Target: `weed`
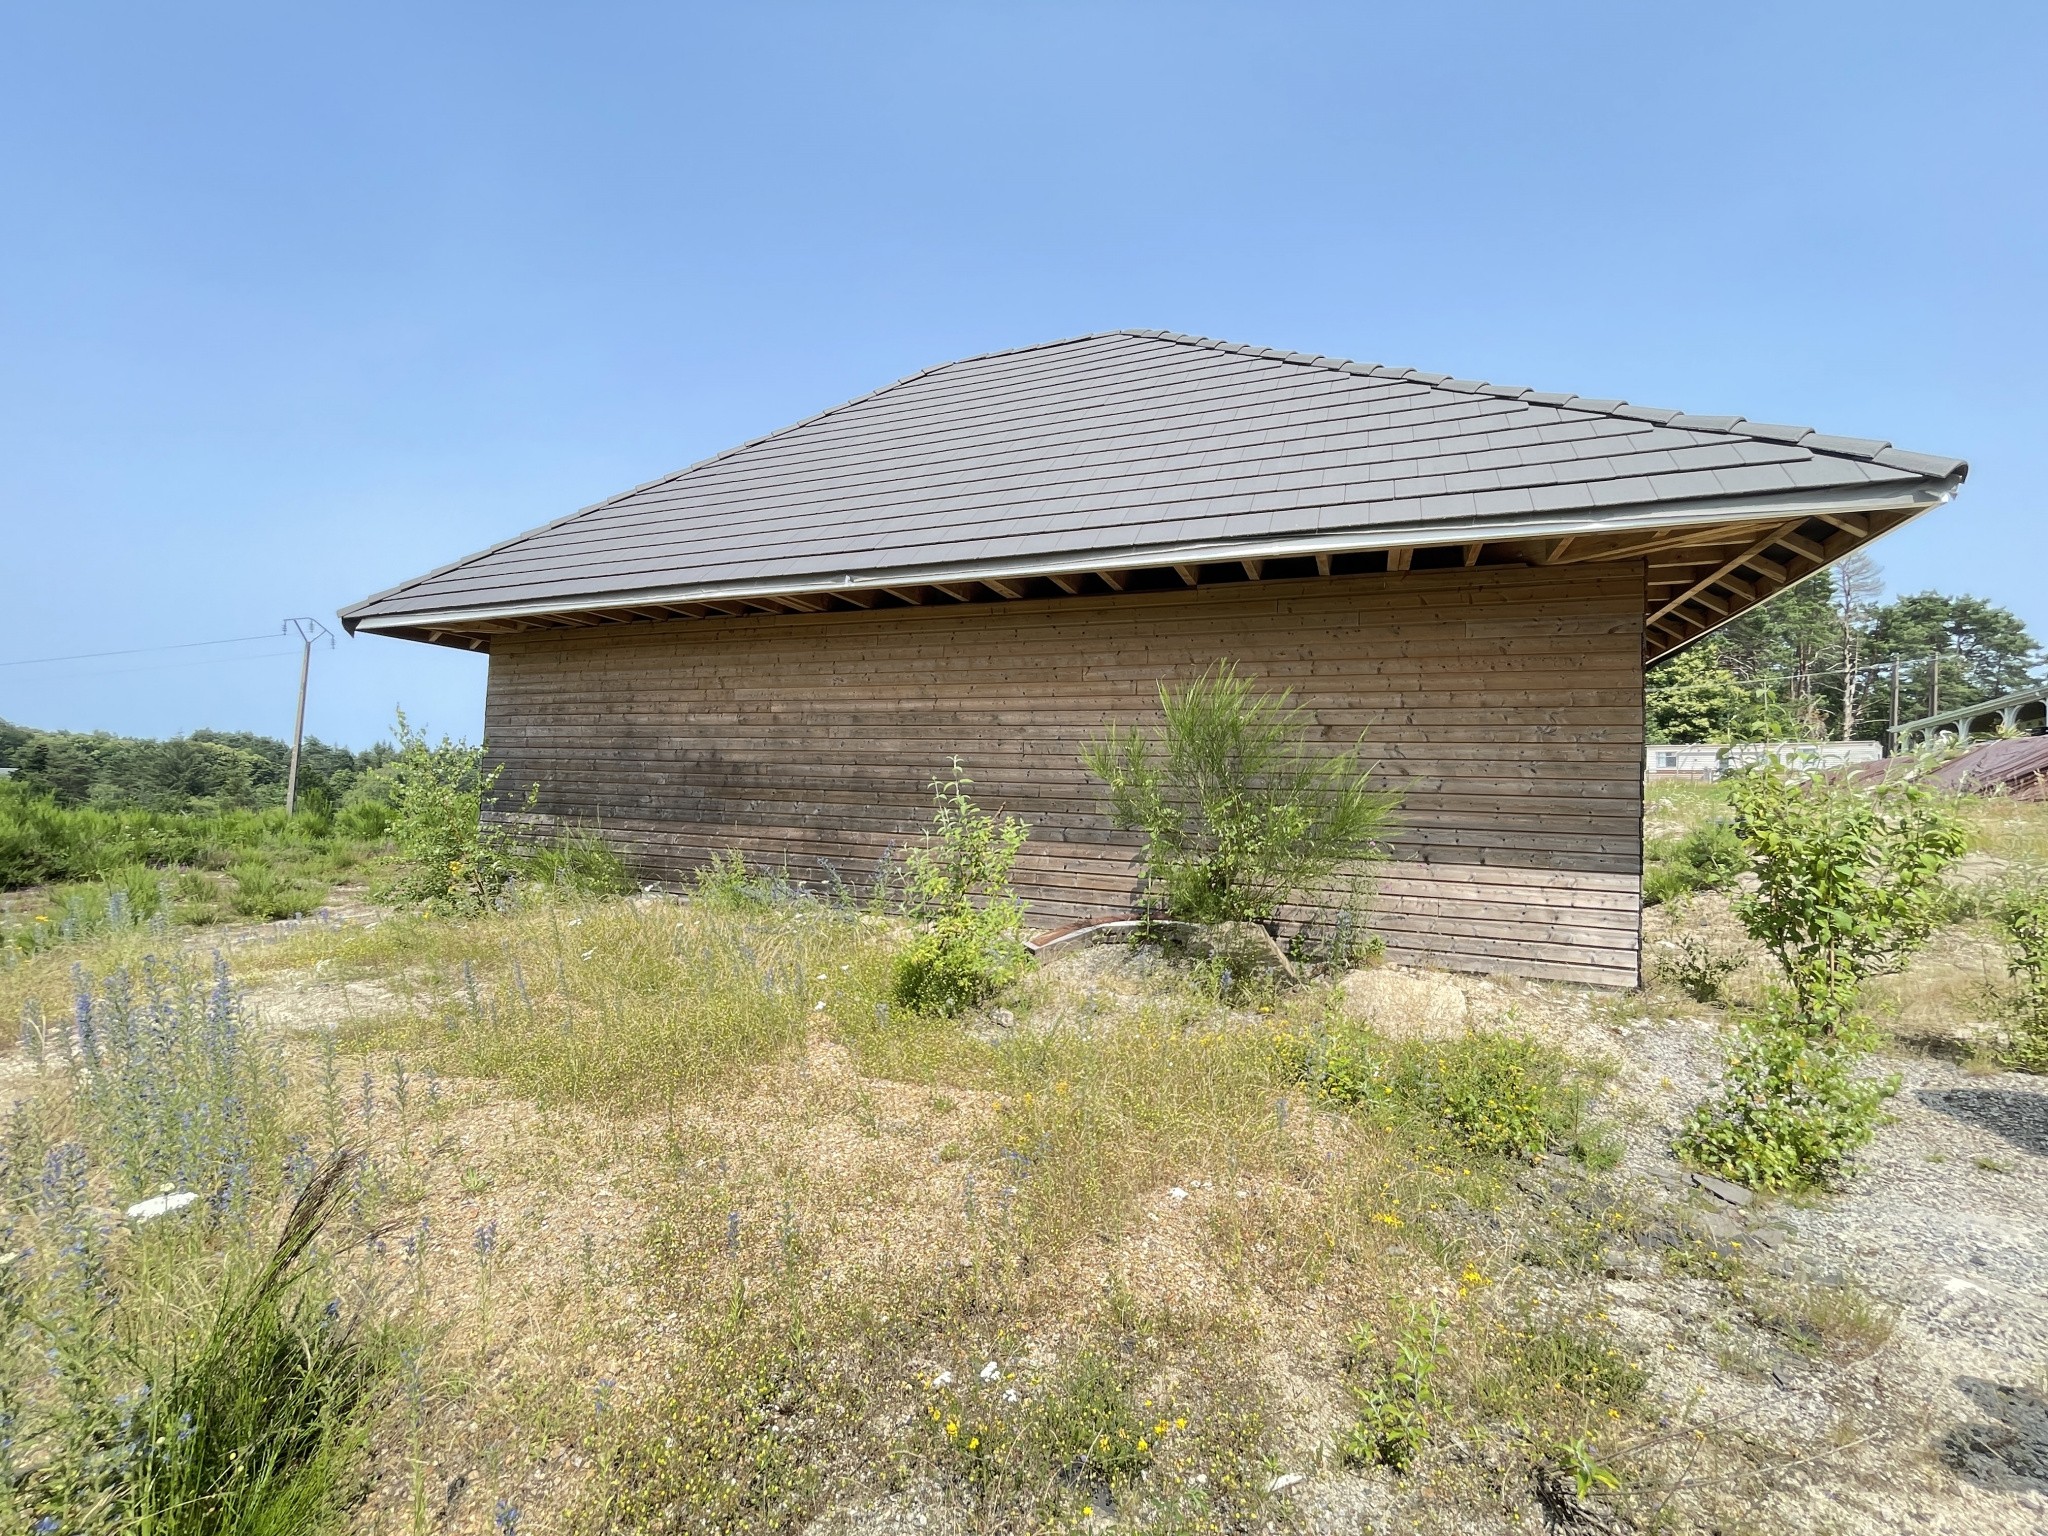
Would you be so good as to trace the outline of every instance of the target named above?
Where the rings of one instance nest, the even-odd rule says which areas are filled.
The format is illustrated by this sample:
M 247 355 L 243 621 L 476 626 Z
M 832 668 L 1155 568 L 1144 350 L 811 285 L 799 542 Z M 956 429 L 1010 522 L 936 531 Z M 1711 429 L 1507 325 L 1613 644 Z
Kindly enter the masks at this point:
M 2009 970 L 2019 989 L 2009 1008 L 2013 1034 L 2004 1054 L 2005 1063 L 2017 1069 L 2037 1073 L 2048 1072 L 2048 885 L 2036 883 L 2016 886 L 2006 894 L 1997 911 L 1998 921 L 2010 945 Z
M 1328 1100 L 1361 1108 L 1397 1107 L 1419 1112 L 1441 1125 L 1470 1151 L 1534 1160 L 1550 1147 L 1570 1146 L 1579 1127 L 1585 1096 L 1584 1074 L 1555 1053 L 1526 1038 L 1483 1031 L 1449 1042 L 1389 1041 L 1355 1030 L 1332 1042 L 1282 1039 L 1281 1052 L 1297 1074 Z
M 1661 975 L 1675 984 L 1689 997 L 1702 1004 L 1713 1005 L 1724 1001 L 1724 984 L 1744 963 L 1741 955 L 1717 948 L 1704 936 L 1680 933 L 1672 942 L 1674 952 L 1659 959 L 1658 969 Z
M 925 838 L 905 859 L 905 915 L 924 925 L 895 964 L 894 1001 L 914 1012 L 946 1016 L 991 997 L 1018 973 L 1028 956 L 1018 935 L 1023 908 L 1010 889 L 1009 872 L 1029 833 L 1019 818 L 984 811 L 966 794 L 972 783 L 956 758 L 949 779 L 931 781 L 936 808 Z
M 1643 893 L 1645 906 L 1667 903 L 1698 891 L 1727 888 L 1746 867 L 1743 846 L 1734 826 L 1722 819 L 1705 821 L 1675 840 L 1653 840 L 1648 848 Z
M 1390 1356 L 1381 1356 L 1377 1339 L 1369 1329 L 1356 1330 L 1348 1343 L 1354 1368 L 1362 1377 L 1350 1386 L 1360 1414 L 1337 1448 L 1344 1460 L 1361 1465 L 1385 1465 L 1397 1473 L 1409 1470 L 1428 1443 L 1440 1412 L 1440 1394 L 1435 1381 L 1446 1351 L 1446 1317 L 1433 1302 L 1425 1308 L 1410 1304 L 1394 1337 Z

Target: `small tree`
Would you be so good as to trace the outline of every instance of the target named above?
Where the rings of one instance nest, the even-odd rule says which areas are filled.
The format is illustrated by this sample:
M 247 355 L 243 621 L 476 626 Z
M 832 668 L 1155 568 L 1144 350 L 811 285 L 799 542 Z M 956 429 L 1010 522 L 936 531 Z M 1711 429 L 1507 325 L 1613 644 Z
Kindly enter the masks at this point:
M 1872 1136 L 1884 1100 L 1896 1091 L 1897 1081 L 1860 1078 L 1856 1069 L 1868 1042 L 1868 1023 L 1854 1012 L 1861 986 L 1872 976 L 1897 969 L 1929 937 L 1946 913 L 1941 877 L 1964 848 L 1960 824 L 1926 787 L 1910 777 L 1867 786 L 1847 777 L 1805 776 L 1771 761 L 1742 775 L 1733 786 L 1736 826 L 1756 888 L 1737 897 L 1736 910 L 1747 931 L 1777 959 L 1787 983 L 1742 1030 L 1716 1096 L 1694 1110 L 1675 1143 L 1681 1155 L 1716 1172 L 1768 1189 L 1816 1184 Z
M 1999 905 L 1998 918 L 2010 944 L 2009 970 L 2019 989 L 2010 1009 L 2013 1025 L 2012 1038 L 2004 1057 L 2006 1064 L 2019 1070 L 2048 1074 L 2048 886 L 2027 882 L 2009 891 Z
M 1327 751 L 1314 741 L 1310 719 L 1287 692 L 1262 692 L 1224 660 L 1182 687 L 1159 686 L 1163 727 L 1153 734 L 1112 729 L 1082 752 L 1084 765 L 1108 786 L 1115 822 L 1146 834 L 1145 871 L 1149 897 L 1170 918 L 1203 924 L 1238 920 L 1269 925 L 1284 904 L 1316 899 L 1320 886 L 1383 856 L 1380 844 L 1400 797 L 1371 788 L 1356 749 Z
M 1828 1038 L 1850 1014 L 1865 980 L 1899 969 L 1939 925 L 1947 911 L 1942 876 L 1965 848 L 1961 824 L 1926 786 L 1910 775 L 1869 786 L 1850 778 L 1801 773 L 1769 761 L 1735 779 L 1731 798 L 1756 888 L 1738 897 L 1735 911 L 1750 935 L 1772 953 L 1787 977 L 1794 1019 L 1811 1035 Z
M 955 757 L 950 778 L 932 780 L 935 810 L 923 842 L 905 857 L 904 913 L 923 927 L 896 961 L 893 990 L 896 1002 L 917 1012 L 947 1015 L 991 997 L 1017 973 L 1028 956 L 1019 936 L 1024 910 L 1009 885 L 1009 873 L 1028 835 L 1028 825 L 1015 816 L 984 811 L 968 794 L 973 782 Z

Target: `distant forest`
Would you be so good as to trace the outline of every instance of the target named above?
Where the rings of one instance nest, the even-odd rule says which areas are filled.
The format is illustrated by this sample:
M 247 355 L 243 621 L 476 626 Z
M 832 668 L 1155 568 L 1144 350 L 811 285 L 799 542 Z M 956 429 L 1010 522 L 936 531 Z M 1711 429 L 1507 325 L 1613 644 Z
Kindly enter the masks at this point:
M 1899 719 L 1909 720 L 1945 710 L 2025 689 L 2037 681 L 2045 660 L 2042 648 L 2016 614 L 1982 599 L 1927 591 L 1885 600 L 1881 568 L 1860 553 L 1796 583 L 1650 672 L 1645 706 L 1651 741 L 1883 740 L 1892 718 L 1894 669 L 1898 676 Z
M 167 811 L 253 809 L 283 804 L 290 750 L 288 742 L 250 733 L 202 730 L 164 741 L 107 734 L 41 731 L 0 721 L 0 769 L 31 790 L 51 795 L 62 805 Z M 309 739 L 301 747 L 300 794 L 313 803 L 337 803 L 360 777 L 392 757 L 392 748 L 382 743 L 362 753 Z

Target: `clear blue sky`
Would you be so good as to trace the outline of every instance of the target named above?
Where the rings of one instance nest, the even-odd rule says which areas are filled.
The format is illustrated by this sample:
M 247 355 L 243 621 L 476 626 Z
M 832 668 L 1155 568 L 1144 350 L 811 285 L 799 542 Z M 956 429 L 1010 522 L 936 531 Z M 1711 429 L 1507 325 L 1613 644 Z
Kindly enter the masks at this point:
M 1876 549 L 1893 589 L 1971 591 L 2013 607 L 2047 636 L 2048 6 L 932 4 L 160 6 L 0 7 L 0 661 L 262 634 L 288 614 L 315 614 L 909 372 L 960 355 L 1107 327 L 1152 326 L 1671 407 L 1805 423 L 1973 461 L 1962 498 Z M 295 661 L 262 644 L 0 669 L 0 717 L 45 726 L 171 734 L 204 725 L 288 732 Z M 377 739 L 398 702 L 439 731 L 480 731 L 482 660 L 368 636 L 317 655 L 309 730 L 357 746 Z

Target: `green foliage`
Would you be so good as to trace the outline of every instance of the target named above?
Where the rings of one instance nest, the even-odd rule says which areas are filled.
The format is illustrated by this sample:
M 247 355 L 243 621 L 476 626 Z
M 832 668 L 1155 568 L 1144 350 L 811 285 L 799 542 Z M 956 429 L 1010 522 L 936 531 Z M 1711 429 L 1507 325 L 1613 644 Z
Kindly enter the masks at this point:
M 638 888 L 620 857 L 593 831 L 569 827 L 527 855 L 522 873 L 525 877 L 555 892 L 584 897 L 600 897 L 633 894 Z
M 1124 732 L 1116 727 L 1083 751 L 1083 762 L 1107 787 L 1116 824 L 1145 833 L 1145 871 L 1151 899 L 1170 919 L 1202 923 L 1271 921 L 1284 904 L 1325 904 L 1324 884 L 1341 875 L 1356 876 L 1381 854 L 1380 844 L 1399 797 L 1369 787 L 1370 771 L 1360 769 L 1357 749 L 1326 751 L 1319 746 L 1313 719 L 1286 692 L 1262 692 L 1224 660 L 1184 687 L 1159 686 L 1163 728 L 1156 733 Z
M 324 888 L 311 883 L 292 879 L 268 862 L 250 860 L 236 863 L 229 872 L 232 889 L 228 904 L 236 915 L 262 921 L 270 921 L 306 915 L 319 907 L 325 895 Z
M 1583 1115 L 1585 1088 L 1578 1074 L 1558 1054 L 1522 1037 L 1481 1031 L 1446 1042 L 1386 1041 L 1362 1031 L 1352 1031 L 1330 1042 L 1282 1041 L 1283 1057 L 1296 1075 L 1332 1102 L 1369 1109 L 1396 1108 L 1423 1115 L 1438 1124 L 1469 1151 L 1534 1161 L 1550 1148 L 1571 1145 Z
M 1776 958 L 1789 983 L 1793 1016 L 1805 1032 L 1827 1037 L 1850 1012 L 1866 979 L 1899 968 L 1943 920 L 1945 911 L 1942 877 L 1965 848 L 1962 826 L 1952 811 L 1914 777 L 1894 778 L 1872 785 L 1844 776 L 1804 775 L 1769 761 L 1737 777 L 1731 789 L 1736 825 L 1758 887 L 1737 897 L 1736 913 L 1751 936 Z
M 1872 1080 L 1855 1075 L 1861 1054 L 1853 1037 L 1810 1040 L 1795 1019 L 1768 1016 L 1745 1027 L 1715 1097 L 1696 1108 L 1681 1129 L 1674 1146 L 1682 1158 L 1709 1171 L 1758 1189 L 1806 1189 L 1825 1183 L 1848 1155 L 1871 1140 L 1885 1100 L 1897 1091 L 1898 1079 Z
M 1744 682 L 1726 663 L 1719 643 L 1709 641 L 1690 647 L 1650 670 L 1645 679 L 1645 720 L 1649 742 L 1717 743 L 1755 740 L 1786 734 L 1792 723 L 1774 703 L 1768 690 Z
M 2007 1064 L 2020 1070 L 2038 1073 L 2048 1072 L 2048 886 L 2030 883 L 2009 891 L 1998 908 L 1998 921 L 2010 944 L 2009 970 L 2019 989 L 2011 1007 L 2012 1037 L 2004 1056 Z
M 1711 1005 L 1723 1002 L 1723 989 L 1729 977 L 1741 968 L 1743 961 L 1741 955 L 1720 950 L 1704 937 L 1696 934 L 1681 934 L 1672 941 L 1671 952 L 1659 959 L 1659 972 L 1697 1002 Z
M 1653 841 L 1648 850 L 1643 899 L 1646 905 L 1658 905 L 1701 890 L 1726 888 L 1747 867 L 1742 843 L 1733 824 L 1717 819 L 1702 823 L 1678 839 Z
M 737 849 L 729 849 L 713 856 L 708 863 L 697 871 L 694 884 L 694 899 L 709 910 L 716 912 L 757 912 L 771 909 L 782 897 L 784 888 L 777 882 L 750 869 L 742 852 Z
M 399 748 L 388 768 L 392 798 L 391 836 L 402 863 L 397 895 L 440 911 L 469 914 L 491 910 L 520 869 L 512 838 L 502 828 L 485 823 L 482 813 L 502 770 L 483 767 L 482 750 L 444 737 L 437 745 L 412 728 L 401 709 L 393 732 Z
M 169 741 L 121 737 L 103 733 L 46 732 L 0 724 L 0 767 L 13 769 L 16 784 L 65 808 L 142 809 L 174 813 L 262 809 L 283 804 L 290 749 L 287 742 L 249 733 L 202 730 Z M 363 777 L 391 755 L 383 745 L 359 754 L 309 737 L 302 745 L 299 782 L 302 799 L 310 794 L 340 800 Z
M 923 842 L 905 858 L 904 911 L 922 927 L 896 961 L 894 1000 L 915 1012 L 947 1016 L 991 997 L 1015 976 L 1029 957 L 1019 937 L 1023 908 L 1010 889 L 1009 873 L 1028 835 L 1028 826 L 1017 817 L 984 811 L 967 795 L 972 783 L 955 757 L 950 779 L 931 781 L 936 808 Z
M 1425 1308 L 1409 1303 L 1389 1356 L 1382 1356 L 1372 1331 L 1360 1328 L 1350 1340 L 1354 1369 L 1363 1377 L 1350 1385 L 1360 1416 L 1338 1445 L 1339 1454 L 1347 1461 L 1359 1465 L 1383 1465 L 1400 1474 L 1410 1469 L 1427 1444 L 1441 1409 L 1436 1377 L 1446 1351 L 1447 1319 L 1434 1301 Z

